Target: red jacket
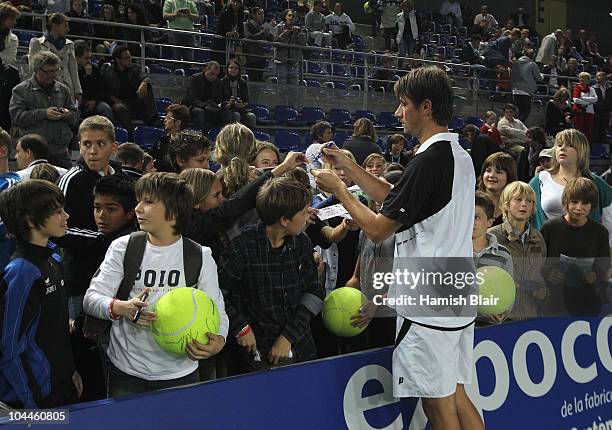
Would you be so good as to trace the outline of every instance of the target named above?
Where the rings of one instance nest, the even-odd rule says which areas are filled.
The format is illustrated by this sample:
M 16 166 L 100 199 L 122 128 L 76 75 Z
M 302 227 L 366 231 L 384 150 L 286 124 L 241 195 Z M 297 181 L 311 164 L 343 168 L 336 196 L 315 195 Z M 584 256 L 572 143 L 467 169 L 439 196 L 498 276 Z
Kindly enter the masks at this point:
M 493 128 L 486 123 L 484 123 L 481 127 L 480 129 L 481 133 L 482 133 L 488 136 L 494 140 L 500 147 L 502 146 L 502 142 L 501 135 L 499 131 L 496 127 L 494 128 Z
M 582 83 L 578 83 L 573 87 L 572 94 L 572 100 L 575 98 L 581 98 L 583 92 L 589 93 L 590 86 L 585 87 Z M 572 109 L 576 114 L 581 114 L 586 112 L 586 106 L 579 105 L 575 103 L 572 103 Z

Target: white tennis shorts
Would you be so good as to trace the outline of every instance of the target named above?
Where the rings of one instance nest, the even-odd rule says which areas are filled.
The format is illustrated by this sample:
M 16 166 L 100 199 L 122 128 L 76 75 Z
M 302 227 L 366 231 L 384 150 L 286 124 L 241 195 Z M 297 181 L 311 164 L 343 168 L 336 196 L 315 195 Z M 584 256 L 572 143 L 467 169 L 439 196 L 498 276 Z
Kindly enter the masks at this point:
M 439 398 L 445 397 L 455 393 L 457 384 L 467 384 L 471 382 L 473 362 L 474 323 L 461 330 L 447 331 L 430 328 L 413 323 L 404 337 L 394 351 L 392 359 L 393 387 L 393 393 L 396 398 L 408 397 Z M 396 334 L 400 331 L 404 319 L 398 316 Z

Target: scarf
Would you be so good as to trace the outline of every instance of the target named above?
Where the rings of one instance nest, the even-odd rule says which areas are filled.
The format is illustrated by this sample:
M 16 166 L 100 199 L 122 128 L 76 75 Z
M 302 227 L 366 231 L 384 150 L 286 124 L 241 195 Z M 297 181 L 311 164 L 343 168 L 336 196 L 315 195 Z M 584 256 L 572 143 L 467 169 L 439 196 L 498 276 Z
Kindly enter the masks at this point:
M 6 47 L 6 39 L 8 36 L 10 32 L 10 30 L 6 29 L 0 29 L 0 51 L 3 51 Z
M 64 47 L 66 43 L 67 39 L 65 37 L 63 38 L 59 38 L 57 39 L 47 33 L 48 34 L 45 34 L 46 39 L 59 51 L 61 51 Z

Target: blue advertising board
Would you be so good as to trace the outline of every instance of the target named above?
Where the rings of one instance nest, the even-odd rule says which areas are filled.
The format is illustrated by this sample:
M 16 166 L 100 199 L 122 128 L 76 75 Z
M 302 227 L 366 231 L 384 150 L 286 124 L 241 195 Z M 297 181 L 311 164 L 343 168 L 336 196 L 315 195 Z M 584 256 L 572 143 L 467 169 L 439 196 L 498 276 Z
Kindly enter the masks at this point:
M 237 377 L 142 395 L 76 405 L 71 408 L 69 415 L 70 427 L 90 430 L 114 427 L 178 429 L 198 428 L 213 429 L 345 429 L 356 430 L 379 429 L 424 429 L 426 421 L 417 400 L 401 401 L 392 397 L 391 347 L 271 370 L 267 372 Z M 476 330 L 474 361 L 477 378 L 465 389 L 484 418 L 487 429 L 530 429 L 581 430 L 612 429 L 612 317 L 599 318 L 546 318 L 507 324 Z

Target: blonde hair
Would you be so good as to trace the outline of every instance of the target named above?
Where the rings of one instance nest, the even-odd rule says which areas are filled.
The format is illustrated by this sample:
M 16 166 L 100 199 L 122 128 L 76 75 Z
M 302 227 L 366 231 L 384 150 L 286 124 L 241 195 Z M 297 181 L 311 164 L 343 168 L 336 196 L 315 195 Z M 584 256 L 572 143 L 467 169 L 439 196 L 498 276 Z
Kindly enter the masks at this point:
M 258 155 L 262 152 L 266 150 L 270 150 L 276 154 L 279 165 L 281 162 L 281 155 L 279 150 L 273 143 L 265 141 L 257 141 L 256 144 L 256 152 L 254 157 L 253 158 L 252 162 L 254 163 L 257 156 Z
M 383 165 L 384 165 L 386 161 L 384 157 L 381 155 L 377 153 L 373 153 L 369 155 L 368 155 L 364 161 L 362 166 L 364 169 L 367 168 L 368 164 L 374 162 L 375 160 L 379 160 L 382 161 Z
M 591 174 L 589 168 L 589 159 L 590 149 L 588 141 L 585 135 L 581 132 L 575 129 L 566 129 L 557 133 L 555 137 L 555 146 L 561 146 L 566 143 L 577 151 L 577 169 L 581 176 L 591 179 Z M 558 173 L 560 169 L 560 164 L 556 157 L 556 151 L 553 151 L 553 156 L 551 162 L 551 167 L 548 171 L 552 174 Z
M 369 136 L 375 142 L 377 137 L 376 131 L 374 125 L 370 119 L 366 118 L 359 118 L 354 124 L 354 130 L 352 136 L 354 137 L 365 136 Z
M 587 72 L 582 72 L 578 74 L 578 76 L 579 80 L 588 79 L 590 82 L 591 78 L 591 74 Z
M 252 131 L 247 127 L 239 123 L 233 123 L 223 127 L 216 138 L 215 153 L 215 158 L 221 165 L 220 174 L 222 178 L 223 193 L 226 197 L 230 197 L 239 189 L 249 182 L 249 163 L 253 160 L 256 153 L 256 140 Z
M 206 199 L 210 192 L 215 180 L 217 180 L 215 173 L 209 170 L 200 168 L 189 168 L 184 170 L 180 173 L 180 177 L 184 179 L 193 189 L 194 195 L 194 201 L 198 203 Z
M 534 191 L 527 183 L 520 181 L 514 181 L 506 186 L 502 192 L 499 199 L 499 206 L 502 211 L 503 218 L 507 219 L 509 211 L 509 206 L 512 199 L 517 198 L 521 199 L 526 197 L 533 203 L 531 216 L 535 211 L 535 206 L 536 196 Z

